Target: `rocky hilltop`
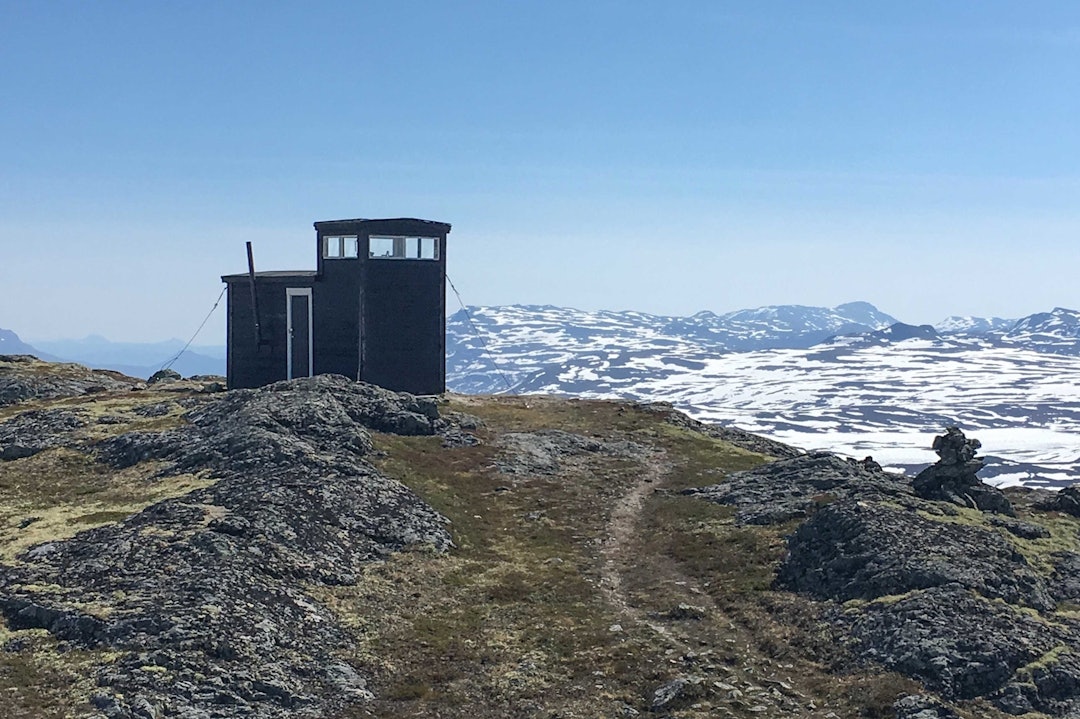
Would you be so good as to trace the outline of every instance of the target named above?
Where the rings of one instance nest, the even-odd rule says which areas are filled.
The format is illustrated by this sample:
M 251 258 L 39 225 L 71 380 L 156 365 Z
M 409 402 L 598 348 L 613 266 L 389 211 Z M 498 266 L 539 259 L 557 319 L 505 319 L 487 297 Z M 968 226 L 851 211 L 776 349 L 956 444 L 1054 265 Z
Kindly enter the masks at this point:
M 1080 491 L 997 490 L 980 482 L 980 443 L 955 428 L 927 441 L 939 460 L 916 478 L 883 471 L 876 462 L 807 452 L 739 430 L 696 422 L 666 405 L 513 396 L 420 398 L 326 376 L 225 393 L 215 378 L 137 380 L 23 357 L 0 356 L 0 702 L 4 717 L 210 718 L 215 717 L 883 717 L 905 719 L 1080 716 Z

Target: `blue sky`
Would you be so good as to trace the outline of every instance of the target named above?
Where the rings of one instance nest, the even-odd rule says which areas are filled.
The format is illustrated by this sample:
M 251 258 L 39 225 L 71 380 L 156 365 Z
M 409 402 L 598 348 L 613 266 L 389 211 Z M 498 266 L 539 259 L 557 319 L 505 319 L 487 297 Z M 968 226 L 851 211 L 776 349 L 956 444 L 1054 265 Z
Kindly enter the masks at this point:
M 0 2 L 0 326 L 40 339 L 101 334 L 122 341 L 190 335 L 220 291 L 219 275 L 244 269 L 244 241 L 254 241 L 258 269 L 308 269 L 314 266 L 313 221 L 348 217 L 413 216 L 450 222 L 449 274 L 470 304 L 536 303 L 681 314 L 783 303 L 830 305 L 863 298 L 909 322 L 934 322 L 950 314 L 1019 315 L 1080 303 L 1075 275 L 1080 265 L 1080 4 L 1072 2 L 410 2 L 182 2 Z M 199 342 L 223 341 L 224 315 L 219 312 Z

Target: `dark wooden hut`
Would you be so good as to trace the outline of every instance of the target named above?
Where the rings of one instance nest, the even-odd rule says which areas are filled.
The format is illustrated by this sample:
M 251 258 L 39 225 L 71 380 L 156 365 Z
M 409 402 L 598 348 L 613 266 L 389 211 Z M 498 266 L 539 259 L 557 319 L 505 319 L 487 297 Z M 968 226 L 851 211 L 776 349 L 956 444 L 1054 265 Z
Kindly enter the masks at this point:
M 329 373 L 340 374 L 390 389 L 418 394 L 436 394 L 445 391 L 445 275 L 447 223 L 408 218 L 391 219 L 358 219 L 315 222 L 317 261 L 316 270 L 254 272 L 249 262 L 249 273 L 222 276 L 228 293 L 227 368 L 229 389 L 256 387 L 280 380 Z

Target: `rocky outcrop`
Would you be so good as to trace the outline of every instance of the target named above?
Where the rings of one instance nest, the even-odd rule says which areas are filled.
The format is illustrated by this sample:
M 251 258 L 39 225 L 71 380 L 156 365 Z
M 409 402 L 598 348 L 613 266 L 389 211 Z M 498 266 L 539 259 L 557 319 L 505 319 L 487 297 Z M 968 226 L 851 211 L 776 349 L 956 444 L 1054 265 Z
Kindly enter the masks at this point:
M 32 456 L 47 449 L 68 445 L 72 442 L 71 433 L 76 430 L 85 426 L 86 422 L 75 413 L 66 409 L 55 408 L 44 410 L 33 410 L 22 413 L 7 421 L 0 423 L 0 461 L 9 461 Z
M 1001 491 L 982 482 L 975 474 L 986 464 L 975 456 L 982 443 L 975 439 L 968 439 L 958 427 L 949 427 L 944 434 L 935 438 L 932 447 L 939 456 L 939 461 L 919 473 L 913 481 L 913 486 L 918 496 L 928 499 L 945 501 L 982 510 L 1014 516 L 1015 512 L 1011 504 Z
M 876 462 L 845 459 L 832 454 L 819 452 L 779 460 L 755 469 L 732 475 L 729 481 L 699 489 L 688 489 L 683 492 L 720 504 L 734 505 L 737 509 L 737 520 L 744 524 L 775 524 L 809 516 L 820 506 L 843 499 L 894 499 L 900 501 L 913 497 L 911 487 L 903 476 L 883 471 Z
M 107 392 L 127 391 L 145 386 L 141 381 L 109 370 L 92 370 L 76 364 L 44 362 L 30 355 L 0 355 L 0 407 L 30 400 L 77 396 Z
M 261 471 L 268 463 L 283 466 L 303 465 L 318 471 L 354 471 L 358 460 L 372 449 L 367 429 L 405 435 L 431 435 L 447 425 L 440 421 L 435 400 L 397 393 L 332 375 L 324 375 L 268 385 L 260 389 L 234 391 L 185 415 L 190 426 L 165 432 L 130 432 L 101 443 L 98 448 L 102 460 L 119 469 L 150 459 L 168 461 L 172 471 L 192 471 L 207 468 L 220 471 Z
M 1080 707 L 1080 659 L 1070 650 L 1080 637 L 1076 621 L 1048 622 L 1036 614 L 1017 610 L 1008 604 L 985 599 L 959 585 L 947 585 L 888 600 L 872 602 L 856 611 L 836 612 L 834 621 L 845 628 L 854 650 L 861 656 L 918 680 L 929 689 L 952 701 L 985 697 L 1010 715 L 1038 711 L 1057 716 L 1073 716 Z
M 1055 493 L 1039 505 L 1042 510 L 1061 512 L 1076 517 L 1080 517 L 1080 486 L 1076 485 L 1071 485 Z
M 1038 575 L 1012 544 L 996 531 L 949 521 L 949 517 L 934 517 L 915 509 L 850 499 L 825 505 L 791 535 L 788 544 L 788 554 L 777 576 L 778 586 L 842 602 L 854 599 L 870 600 L 940 586 L 959 585 L 988 598 L 1041 610 L 1052 609 L 1055 605 L 1049 594 L 1046 581 Z
M 163 463 L 160 475 L 202 471 L 218 479 L 213 485 L 151 506 L 121 522 L 80 533 L 72 539 L 34 546 L 15 565 L 0 568 L 0 611 L 13 629 L 43 628 L 69 647 L 110 647 L 120 658 L 99 671 L 94 705 L 109 719 L 154 716 L 230 717 L 322 716 L 341 705 L 370 697 L 360 670 L 336 658 L 350 640 L 331 612 L 303 592 L 307 584 L 350 584 L 364 563 L 410 545 L 426 545 L 440 552 L 451 546 L 445 519 L 401 484 L 380 474 L 366 459 L 372 448 L 369 430 L 407 434 L 433 434 L 445 426 L 434 402 L 325 375 L 230 393 L 200 404 L 185 415 L 188 425 L 168 431 L 127 433 L 99 444 L 100 460 L 120 468 L 150 460 Z
M 533 432 L 520 432 L 506 433 L 500 436 L 499 443 L 502 452 L 496 465 L 501 473 L 515 475 L 550 475 L 558 473 L 563 465 L 581 455 L 596 454 L 619 457 L 640 458 L 648 452 L 645 448 L 633 442 L 607 442 L 573 433 L 552 429 Z
M 1080 712 L 1080 653 L 1072 654 L 1080 642 L 1080 622 L 1070 612 L 1057 612 L 1058 603 L 1080 600 L 1080 551 L 1075 534 L 1040 519 L 1039 509 L 1069 513 L 1074 497 L 1021 492 L 1022 518 L 1003 492 L 980 482 L 974 474 L 984 465 L 975 455 L 980 443 L 952 427 L 933 442 L 940 461 L 913 479 L 883 471 L 870 460 L 859 462 L 821 453 L 781 460 L 732 475 L 723 483 L 683 493 L 736 507 L 735 521 L 748 526 L 799 522 L 787 539 L 787 551 L 777 570 L 774 587 L 815 598 L 857 663 L 881 666 L 913 678 L 948 701 L 985 698 L 1010 715 L 1038 711 L 1061 717 Z M 935 700 L 908 696 L 894 707 L 898 717 L 953 717 L 957 714 Z

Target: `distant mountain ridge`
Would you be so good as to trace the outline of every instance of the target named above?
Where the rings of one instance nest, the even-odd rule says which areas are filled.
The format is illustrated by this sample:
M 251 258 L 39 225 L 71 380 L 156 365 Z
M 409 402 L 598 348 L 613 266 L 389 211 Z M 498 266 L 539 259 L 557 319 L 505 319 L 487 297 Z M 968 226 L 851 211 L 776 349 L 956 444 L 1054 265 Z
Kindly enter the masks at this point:
M 110 369 L 135 377 L 147 378 L 179 353 L 184 348 L 184 342 L 177 339 L 147 343 L 113 342 L 96 334 L 79 339 L 37 341 L 32 345 L 21 340 L 15 332 L 0 328 L 0 354 L 31 354 L 44 360 L 74 362 L 95 369 Z M 186 376 L 202 374 L 225 375 L 225 346 L 196 346 L 187 350 L 173 363 L 172 368 Z
M 1006 320 L 999 318 L 952 317 L 936 326 L 924 325 L 914 331 L 911 326 L 898 323 L 883 331 L 854 333 L 830 338 L 826 344 L 877 344 L 890 341 L 900 341 L 916 336 L 926 339 L 935 339 L 961 347 L 985 345 L 1021 349 L 1050 354 L 1080 355 L 1080 311 L 1057 307 L 1050 312 L 1037 313 L 1017 320 Z
M 989 318 L 966 316 L 951 316 L 933 326 L 940 334 L 981 334 L 993 331 L 1006 331 L 1010 329 L 1016 324 L 1017 320 L 994 317 Z
M 47 361 L 58 361 L 58 358 L 40 350 L 22 341 L 18 335 L 13 331 L 0 328 L 0 354 L 7 355 L 33 355 Z
M 550 387 L 550 377 L 562 364 L 603 357 L 608 364 L 621 365 L 619 373 L 641 373 L 641 359 L 660 356 L 664 362 L 693 367 L 709 357 L 730 353 L 782 349 L 807 349 L 819 345 L 882 345 L 916 338 L 936 340 L 954 347 L 993 346 L 1053 354 L 1080 355 L 1080 311 L 1061 308 L 1015 320 L 1001 318 L 951 317 L 934 326 L 905 324 L 867 302 L 852 302 L 829 308 L 794 305 L 769 306 L 720 314 L 705 311 L 681 318 L 629 311 L 588 311 L 545 305 L 516 305 L 470 308 L 471 325 L 463 310 L 449 316 L 447 324 L 447 359 L 448 385 L 459 392 L 503 392 L 509 384 L 525 391 L 540 384 Z M 485 352 L 485 342 L 500 368 L 497 372 Z M 476 337 L 474 326 L 483 339 Z
M 494 307 L 473 307 L 449 316 L 447 323 L 447 358 L 448 386 L 456 391 L 481 393 L 506 390 L 508 384 L 532 387 L 565 362 L 597 356 L 625 366 L 625 371 L 634 372 L 634 358 L 657 357 L 692 368 L 704 358 L 726 353 L 789 348 L 809 348 L 835 335 L 876 331 L 897 323 L 896 319 L 866 302 L 853 302 L 830 308 L 783 304 L 720 314 L 704 311 L 684 318 L 631 311 L 585 311 L 548 305 L 514 305 Z M 502 361 L 498 372 L 486 355 L 485 348 Z M 472 331 L 475 326 L 481 337 Z
M 567 357 L 603 350 L 666 352 L 667 362 L 692 364 L 703 356 L 774 349 L 805 349 L 821 344 L 893 343 L 917 337 L 961 342 L 961 347 L 972 341 L 1047 353 L 1080 355 L 1080 312 L 1060 307 L 1018 319 L 951 316 L 933 326 L 909 326 L 864 300 L 829 308 L 798 305 L 774 305 L 719 314 L 707 310 L 688 316 L 669 316 L 630 311 L 585 311 L 548 305 L 514 305 L 471 308 L 473 322 L 488 343 L 506 355 L 503 376 L 495 372 L 483 355 L 483 347 L 460 310 L 447 319 L 448 385 L 461 391 L 484 392 L 506 390 L 506 380 L 515 383 Z M 135 376 L 147 377 L 181 350 L 184 343 L 178 339 L 144 343 L 114 342 L 95 334 L 79 339 L 24 342 L 13 331 L 0 329 L 0 353 L 28 353 L 53 361 L 73 361 L 95 368 L 109 368 Z M 188 349 L 174 365 L 181 374 L 224 374 L 226 349 L 223 345 L 197 345 Z
M 895 318 L 880 311 L 868 302 L 853 302 L 829 308 L 794 305 L 782 305 L 740 310 L 719 315 L 709 312 L 701 312 L 686 318 L 669 318 L 662 328 L 664 332 L 693 338 L 713 345 L 719 351 L 748 351 L 777 348 L 809 347 L 834 335 L 884 328 L 896 322 Z
M 548 306 L 475 307 L 470 310 L 479 338 L 461 311 L 448 320 L 447 349 L 448 388 L 458 392 L 554 393 L 585 397 L 667 401 L 699 419 L 732 424 L 799 446 L 861 456 L 871 454 L 892 466 L 916 469 L 926 453 L 921 436 L 951 424 L 978 432 L 994 461 L 983 473 L 999 482 L 1061 486 L 1080 478 L 1080 312 L 1061 308 L 1012 321 L 995 318 L 951 318 L 936 327 L 904 324 L 870 306 L 860 304 L 830 308 L 781 307 L 674 318 L 631 312 L 591 312 Z

